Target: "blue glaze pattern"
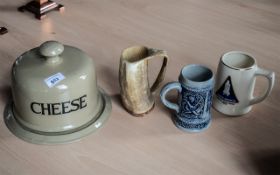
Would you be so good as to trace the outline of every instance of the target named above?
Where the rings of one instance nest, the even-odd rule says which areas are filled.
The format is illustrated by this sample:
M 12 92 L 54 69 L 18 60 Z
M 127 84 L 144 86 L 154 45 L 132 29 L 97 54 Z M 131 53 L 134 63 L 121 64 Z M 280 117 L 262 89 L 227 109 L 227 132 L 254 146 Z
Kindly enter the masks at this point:
M 182 95 L 179 105 L 180 109 L 174 122 L 181 127 L 186 129 L 193 130 L 199 130 L 203 129 L 209 125 L 211 118 L 210 110 L 212 102 L 212 89 L 211 87 L 200 89 L 182 86 L 181 97 Z
M 201 65 L 193 64 L 184 67 L 181 71 L 179 78 L 179 82 L 171 82 L 165 85 L 162 89 L 160 95 L 161 100 L 164 105 L 169 108 L 176 111 L 176 116 L 172 119 L 177 127 L 183 130 L 191 132 L 198 132 L 203 130 L 209 127 L 211 120 L 211 111 L 210 111 L 212 103 L 213 91 L 214 83 L 214 79 L 212 71 L 206 67 Z M 166 99 L 167 93 L 175 88 L 179 93 L 178 103 L 173 103 Z

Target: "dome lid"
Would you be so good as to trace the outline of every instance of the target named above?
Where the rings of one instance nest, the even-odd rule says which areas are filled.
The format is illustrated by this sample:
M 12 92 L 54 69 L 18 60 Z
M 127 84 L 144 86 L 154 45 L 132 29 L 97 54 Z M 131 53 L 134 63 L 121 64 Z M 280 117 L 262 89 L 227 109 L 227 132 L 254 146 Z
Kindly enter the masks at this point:
M 61 81 L 67 77 L 78 76 L 86 75 L 84 69 L 89 70 L 94 69 L 94 64 L 91 58 L 82 51 L 74 47 L 70 46 L 63 45 L 55 41 L 47 41 L 37 48 L 32 49 L 22 55 L 16 60 L 12 70 L 16 82 L 22 83 L 22 80 L 26 85 L 30 85 L 28 84 L 39 86 L 37 90 L 44 91 L 54 87 L 56 85 Z M 40 81 L 43 79 L 45 81 Z

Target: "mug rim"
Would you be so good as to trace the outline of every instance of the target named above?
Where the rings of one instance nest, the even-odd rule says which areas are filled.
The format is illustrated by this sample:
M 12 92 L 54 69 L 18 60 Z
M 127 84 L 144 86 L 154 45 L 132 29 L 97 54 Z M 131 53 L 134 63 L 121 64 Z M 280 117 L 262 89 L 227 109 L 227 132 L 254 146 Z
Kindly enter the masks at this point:
M 179 82 L 181 82 L 183 84 L 187 82 L 190 82 L 194 84 L 206 84 L 214 79 L 214 74 L 212 70 L 206 66 L 205 66 L 201 64 L 189 64 L 187 65 L 186 65 L 181 69 L 179 78 Z M 211 73 L 209 77 L 210 78 L 205 79 L 207 80 L 199 81 L 195 81 L 189 78 L 184 76 L 183 71 L 188 68 L 190 68 L 191 67 L 201 67 L 205 69 Z
M 246 52 L 240 51 L 230 51 L 225 53 L 221 56 L 220 61 L 221 63 L 226 66 L 232 69 L 239 70 L 249 70 L 256 66 L 256 59 L 250 54 Z M 250 66 L 243 68 L 237 67 L 227 64 L 224 60 L 226 56 L 230 55 L 231 54 L 239 54 L 244 55 L 253 60 L 253 64 Z

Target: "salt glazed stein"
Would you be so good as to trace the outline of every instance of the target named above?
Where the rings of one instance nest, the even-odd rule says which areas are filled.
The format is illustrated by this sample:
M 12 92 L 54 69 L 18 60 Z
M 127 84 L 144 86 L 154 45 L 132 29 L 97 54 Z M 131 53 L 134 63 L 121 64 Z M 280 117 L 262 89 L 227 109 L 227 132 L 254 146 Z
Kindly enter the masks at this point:
M 10 131 L 18 137 L 29 142 L 40 144 L 56 144 L 74 141 L 95 131 L 103 125 L 110 115 L 111 109 L 111 103 L 110 99 L 102 89 L 97 85 L 94 61 L 85 53 L 79 49 L 71 46 L 65 45 L 55 41 L 47 41 L 40 46 L 26 52 L 17 58 L 12 68 L 12 91 L 13 99 L 11 103 L 6 106 L 4 119 L 6 124 Z
M 126 110 L 133 115 L 137 116 L 141 116 L 151 111 L 154 107 L 155 101 L 153 94 L 163 80 L 165 73 L 168 60 L 168 57 L 166 52 L 162 50 L 155 49 L 142 46 L 135 46 L 126 49 L 123 51 L 120 59 L 119 74 L 119 79 L 121 94 L 122 103 Z M 150 88 L 148 77 L 148 61 L 155 58 L 162 59 L 163 61 L 158 76 Z
M 164 105 L 169 108 L 176 111 L 176 116 L 172 119 L 177 127 L 185 131 L 194 132 L 198 132 L 203 130 L 209 127 L 211 120 L 211 115 L 210 110 L 212 102 L 212 94 L 214 86 L 214 79 L 212 71 L 208 68 L 204 66 L 195 64 L 191 64 L 184 67 L 181 71 L 179 78 L 179 82 L 172 82 L 165 85 L 162 89 L 160 95 L 161 100 Z M 178 104 L 170 102 L 166 98 L 166 94 L 173 89 L 179 90 Z
M 221 57 L 217 72 L 215 91 L 213 105 L 213 107 L 223 114 L 234 116 L 242 115 L 247 113 L 251 110 L 253 105 L 258 103 L 266 99 L 272 90 L 273 86 L 274 86 L 275 76 L 274 72 L 269 70 L 263 69 L 258 67 L 255 59 L 247 53 L 239 51 L 233 51 L 226 53 Z M 268 87 L 266 91 L 262 96 L 256 97 L 253 96 L 254 89 L 256 76 L 264 76 L 268 81 Z

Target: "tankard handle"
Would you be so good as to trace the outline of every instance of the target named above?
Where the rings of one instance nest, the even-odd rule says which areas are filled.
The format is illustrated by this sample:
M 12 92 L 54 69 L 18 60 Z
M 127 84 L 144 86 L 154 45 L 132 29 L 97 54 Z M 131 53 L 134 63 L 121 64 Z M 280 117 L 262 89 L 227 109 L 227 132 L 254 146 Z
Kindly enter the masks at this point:
M 151 48 L 150 47 L 148 51 L 149 53 L 149 59 L 155 58 L 156 57 L 163 58 L 163 62 L 159 73 L 155 81 L 151 87 L 151 89 L 150 89 L 152 93 L 156 90 L 164 79 L 165 74 L 168 60 L 168 57 L 166 51 L 165 51 Z
M 264 100 L 270 93 L 271 92 L 274 85 L 275 79 L 275 73 L 271 71 L 265 69 L 257 68 L 257 70 L 255 74 L 255 76 L 263 76 L 267 78 L 269 85 L 268 83 L 268 87 L 266 91 L 262 96 L 256 97 L 254 97 L 251 101 L 250 99 L 249 105 L 252 105 L 260 102 Z
M 174 103 L 171 102 L 166 99 L 166 95 L 170 90 L 175 89 L 179 91 L 180 94 L 182 90 L 181 84 L 178 82 L 171 82 L 167 84 L 162 88 L 162 89 L 160 93 L 160 97 L 163 104 L 167 107 L 174 110 L 178 113 L 179 113 L 179 108 L 178 104 Z

